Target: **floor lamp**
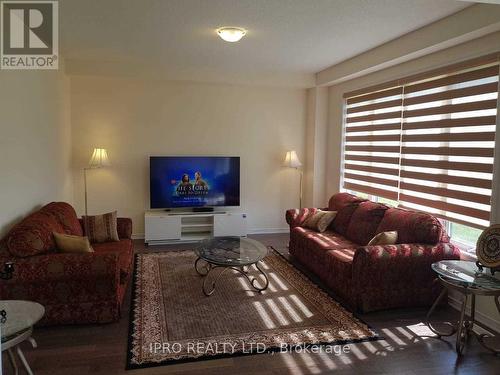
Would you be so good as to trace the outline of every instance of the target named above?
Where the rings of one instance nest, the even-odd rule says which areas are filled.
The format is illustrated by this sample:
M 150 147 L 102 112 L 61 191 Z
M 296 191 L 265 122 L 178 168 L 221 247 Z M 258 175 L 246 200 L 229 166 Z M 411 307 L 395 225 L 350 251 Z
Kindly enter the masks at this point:
M 303 165 L 302 164 L 299 159 L 295 150 L 290 150 L 292 151 L 287 151 L 286 154 L 283 164 L 284 167 L 293 168 L 297 170 L 299 172 L 300 176 L 300 183 L 299 204 L 299 208 L 302 208 L 302 187 L 303 173 L 301 169 L 299 168 Z
M 87 170 L 100 168 L 109 166 L 111 165 L 108 157 L 106 149 L 98 148 L 94 148 L 88 167 L 84 168 L 84 181 L 85 203 L 85 216 L 89 215 L 88 214 L 87 191 Z

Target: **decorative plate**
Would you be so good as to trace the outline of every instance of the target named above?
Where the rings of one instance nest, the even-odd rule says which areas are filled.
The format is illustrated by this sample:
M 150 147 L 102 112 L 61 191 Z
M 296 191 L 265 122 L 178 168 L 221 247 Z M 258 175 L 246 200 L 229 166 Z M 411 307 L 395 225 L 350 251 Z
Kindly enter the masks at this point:
M 483 266 L 491 268 L 495 268 L 500 267 L 500 224 L 496 224 L 491 226 L 483 231 L 479 238 L 477 242 L 476 249 L 476 253 L 478 260 Z

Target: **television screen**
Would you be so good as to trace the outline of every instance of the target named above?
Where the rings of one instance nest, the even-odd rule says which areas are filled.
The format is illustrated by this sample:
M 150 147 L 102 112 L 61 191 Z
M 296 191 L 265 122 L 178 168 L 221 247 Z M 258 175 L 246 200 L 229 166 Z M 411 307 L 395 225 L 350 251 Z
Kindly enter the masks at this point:
M 150 208 L 198 207 L 205 206 L 240 206 L 240 157 L 150 157 Z

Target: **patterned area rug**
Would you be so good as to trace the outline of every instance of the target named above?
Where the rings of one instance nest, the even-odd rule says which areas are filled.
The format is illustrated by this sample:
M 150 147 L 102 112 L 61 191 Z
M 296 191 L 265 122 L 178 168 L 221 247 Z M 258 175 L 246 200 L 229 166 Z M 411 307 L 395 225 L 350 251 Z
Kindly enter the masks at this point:
M 195 255 L 192 251 L 177 251 L 136 255 L 136 260 L 129 340 L 127 368 L 132 369 L 160 365 L 174 362 L 223 357 L 233 355 L 254 354 L 313 345 L 340 344 L 377 339 L 376 333 L 340 305 L 274 250 L 270 250 L 269 255 L 264 259 L 263 267 L 269 278 L 269 287 L 261 293 L 253 291 L 245 277 L 235 271 L 226 271 L 218 281 L 215 292 L 207 298 L 201 290 L 203 279 L 194 269 Z M 215 277 L 221 271 L 217 269 L 209 277 Z M 252 266 L 250 273 L 257 276 L 257 272 Z

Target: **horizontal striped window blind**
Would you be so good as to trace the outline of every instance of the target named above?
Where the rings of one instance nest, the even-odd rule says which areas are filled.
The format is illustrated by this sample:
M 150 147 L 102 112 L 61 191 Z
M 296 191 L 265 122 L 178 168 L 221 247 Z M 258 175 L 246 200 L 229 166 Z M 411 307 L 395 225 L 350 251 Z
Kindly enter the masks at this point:
M 391 89 L 347 99 L 347 107 L 345 133 L 344 172 L 344 187 L 352 190 L 364 192 L 397 201 L 400 157 L 401 119 L 403 104 L 403 91 L 401 86 Z
M 355 92 L 354 96 L 346 94 L 343 165 L 343 185 L 345 189 L 361 192 L 397 201 L 402 206 L 432 213 L 447 220 L 483 229 L 489 225 L 493 172 L 495 134 L 497 115 L 499 80 L 498 54 L 496 55 L 433 74 L 402 80 L 385 88 Z

